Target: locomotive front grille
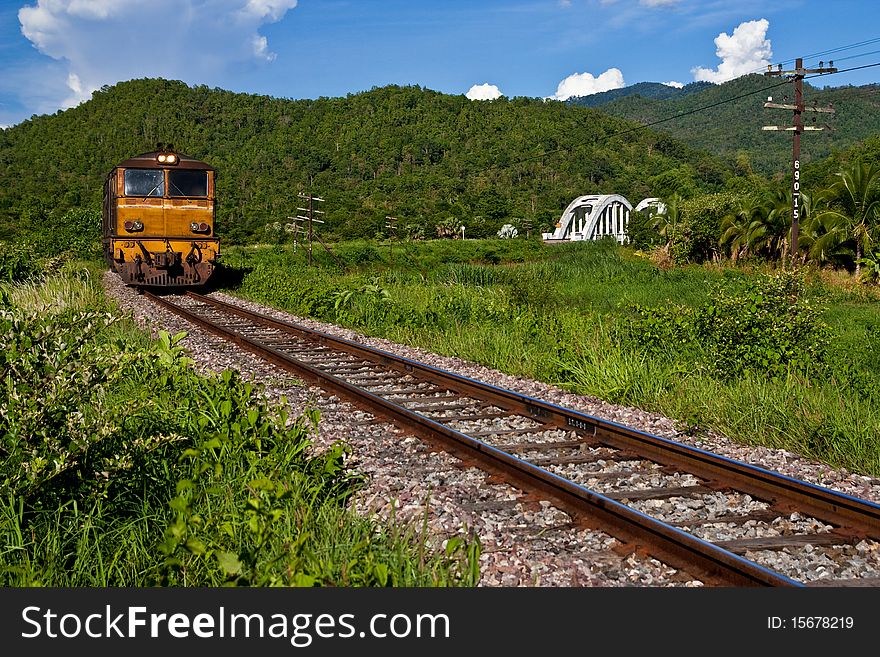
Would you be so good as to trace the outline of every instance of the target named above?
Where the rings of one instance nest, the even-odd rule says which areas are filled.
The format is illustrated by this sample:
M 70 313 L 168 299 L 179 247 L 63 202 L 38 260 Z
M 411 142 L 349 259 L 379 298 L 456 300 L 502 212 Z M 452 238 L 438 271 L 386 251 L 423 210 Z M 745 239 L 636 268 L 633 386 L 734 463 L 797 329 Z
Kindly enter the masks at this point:
M 180 266 L 182 254 L 180 252 L 168 251 L 162 252 L 154 252 L 150 254 L 153 260 L 154 267 L 160 269 L 168 269 L 176 266 Z
M 127 262 L 118 266 L 118 273 L 126 285 L 157 287 L 176 287 L 202 285 L 210 278 L 214 266 L 209 262 L 203 262 L 190 266 L 186 265 L 165 269 L 150 266 L 143 262 Z

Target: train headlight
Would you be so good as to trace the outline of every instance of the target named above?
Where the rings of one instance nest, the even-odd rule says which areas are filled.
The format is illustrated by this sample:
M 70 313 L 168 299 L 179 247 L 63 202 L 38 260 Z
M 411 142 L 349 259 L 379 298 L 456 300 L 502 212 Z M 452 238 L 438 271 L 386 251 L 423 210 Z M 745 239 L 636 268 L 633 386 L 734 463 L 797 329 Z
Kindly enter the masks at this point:
M 163 163 L 167 162 L 166 161 L 167 156 L 164 154 L 159 154 L 157 158 L 158 162 Z
M 135 232 L 142 231 L 144 226 L 142 222 L 136 220 L 134 221 L 125 221 L 124 226 L 125 230 L 129 232 Z
M 178 163 L 178 156 L 173 153 L 167 153 L 163 152 L 158 154 L 156 159 L 158 163 L 163 164 L 170 165 L 174 165 Z

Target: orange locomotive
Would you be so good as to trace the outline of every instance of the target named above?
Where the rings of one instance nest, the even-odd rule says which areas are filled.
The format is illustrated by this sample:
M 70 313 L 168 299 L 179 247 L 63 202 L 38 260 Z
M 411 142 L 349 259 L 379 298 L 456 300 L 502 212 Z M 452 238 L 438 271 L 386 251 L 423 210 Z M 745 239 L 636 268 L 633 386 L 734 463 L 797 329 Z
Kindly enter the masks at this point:
M 174 151 L 172 145 L 160 146 L 157 151 L 143 154 L 123 161 L 109 173 L 104 187 L 102 235 L 105 258 L 113 271 L 117 272 L 127 285 L 144 286 L 196 286 L 205 284 L 212 274 L 219 252 L 219 240 L 214 234 L 215 206 L 215 171 L 210 165 Z

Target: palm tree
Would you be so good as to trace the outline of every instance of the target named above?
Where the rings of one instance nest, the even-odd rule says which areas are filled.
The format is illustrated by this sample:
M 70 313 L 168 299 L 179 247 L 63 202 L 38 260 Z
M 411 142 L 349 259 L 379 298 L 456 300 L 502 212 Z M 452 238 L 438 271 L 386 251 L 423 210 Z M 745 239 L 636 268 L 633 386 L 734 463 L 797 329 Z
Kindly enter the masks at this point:
M 819 256 L 829 253 L 846 241 L 853 240 L 855 245 L 855 274 L 857 279 L 860 275 L 861 261 L 866 250 L 871 246 L 877 226 L 880 207 L 880 169 L 872 163 L 856 163 L 850 169 L 836 174 L 840 179 L 827 190 L 826 199 L 831 207 L 817 214 L 815 218 L 824 229 L 824 233 L 816 240 L 811 249 L 811 256 L 814 252 Z
M 783 261 L 787 259 L 791 229 L 791 190 L 779 188 L 773 191 L 764 199 L 749 229 L 749 244 L 751 249 L 755 251 L 765 251 L 770 257 L 777 256 Z
M 681 217 L 680 203 L 683 199 L 680 195 L 675 194 L 665 201 L 665 212 L 659 212 L 653 216 L 652 226 L 657 233 L 666 240 L 666 248 L 670 249 L 677 236 L 677 232 Z
M 750 232 L 755 222 L 759 221 L 765 206 L 759 199 L 753 196 L 740 197 L 732 212 L 722 218 L 721 226 L 722 234 L 719 242 L 719 246 L 729 246 L 732 261 L 735 263 L 739 257 L 747 255 L 751 244 Z

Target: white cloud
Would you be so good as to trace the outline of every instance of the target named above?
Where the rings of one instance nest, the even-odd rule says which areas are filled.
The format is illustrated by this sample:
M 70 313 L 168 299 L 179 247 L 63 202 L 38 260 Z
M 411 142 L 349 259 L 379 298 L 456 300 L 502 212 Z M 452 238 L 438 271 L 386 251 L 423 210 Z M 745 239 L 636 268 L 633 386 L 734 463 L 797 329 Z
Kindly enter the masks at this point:
M 558 0 L 558 3 L 560 7 L 566 8 L 571 7 L 572 3 L 572 0 Z
M 270 51 L 268 39 L 258 33 L 262 25 L 281 20 L 287 11 L 297 6 L 297 0 L 213 0 L 209 3 L 198 0 L 37 0 L 35 4 L 23 6 L 18 13 L 22 33 L 42 53 L 58 61 L 66 70 L 67 89 L 57 88 L 57 106 L 70 107 L 90 98 L 92 92 L 103 85 L 140 77 L 162 77 L 196 83 L 220 82 L 228 66 L 250 61 L 273 61 L 276 55 Z
M 722 83 L 752 72 L 765 69 L 772 57 L 771 42 L 765 37 L 770 24 L 765 18 L 741 23 L 731 34 L 721 33 L 714 41 L 717 48 L 716 55 L 722 60 L 716 70 L 700 67 L 692 68 L 695 80 Z
M 622 88 L 624 84 L 624 79 L 621 71 L 616 68 L 611 68 L 596 77 L 589 73 L 575 73 L 562 80 L 558 85 L 556 93 L 551 98 L 556 100 L 563 101 L 571 97 L 589 95 L 613 89 Z
M 82 82 L 77 74 L 70 72 L 67 77 L 67 85 L 72 94 L 62 102 L 62 107 L 72 107 L 89 98 L 94 89 L 84 89 Z
M 276 54 L 268 51 L 268 40 L 265 36 L 259 35 L 255 35 L 252 40 L 253 52 L 257 57 L 271 62 L 276 59 Z
M 668 82 L 664 82 L 661 84 L 679 89 L 683 88 L 685 86 L 683 83 L 676 81 L 666 81 Z
M 495 100 L 503 95 L 499 88 L 495 85 L 485 83 L 480 85 L 474 84 L 465 95 L 469 100 Z
M 275 22 L 279 20 L 283 17 L 287 10 L 292 9 L 297 6 L 297 0 L 248 0 L 243 10 L 246 13 L 262 19 L 268 18 L 271 22 Z
M 655 7 L 668 6 L 679 3 L 681 0 L 640 0 L 640 4 L 644 6 L 651 7 Z

